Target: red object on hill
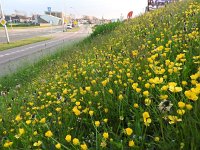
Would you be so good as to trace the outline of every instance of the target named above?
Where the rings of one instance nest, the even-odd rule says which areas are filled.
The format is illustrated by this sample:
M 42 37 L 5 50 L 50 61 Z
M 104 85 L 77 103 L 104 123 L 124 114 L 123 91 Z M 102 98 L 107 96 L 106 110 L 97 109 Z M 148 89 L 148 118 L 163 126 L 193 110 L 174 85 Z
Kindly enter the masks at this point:
M 134 11 L 130 11 L 127 15 L 127 19 L 128 19 L 132 18 L 133 12 Z

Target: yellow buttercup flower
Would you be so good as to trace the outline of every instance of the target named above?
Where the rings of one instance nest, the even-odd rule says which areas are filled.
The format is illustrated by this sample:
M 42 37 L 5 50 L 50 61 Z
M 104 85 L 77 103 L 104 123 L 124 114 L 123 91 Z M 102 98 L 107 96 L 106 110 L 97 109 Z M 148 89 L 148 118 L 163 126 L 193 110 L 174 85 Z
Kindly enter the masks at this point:
M 36 130 L 35 132 L 34 130 L 33 135 L 37 135 L 38 134 Z
M 186 104 L 184 102 L 180 101 L 179 103 L 178 101 L 178 107 L 182 109 L 183 108 L 184 108 Z
M 68 142 L 70 142 L 72 137 L 70 136 L 72 135 L 66 135 L 65 140 Z
M 148 83 L 146 83 L 145 86 L 146 88 L 150 88 L 150 84 Z
M 68 92 L 67 88 L 66 90 L 65 88 L 63 91 L 63 95 L 64 93 L 66 95 Z
M 138 103 L 134 103 L 133 107 L 135 108 L 139 108 L 139 107 Z
M 100 126 L 100 122 L 99 121 L 95 121 L 95 126 L 98 127 Z
M 174 82 L 170 82 L 169 81 L 168 86 L 174 87 L 178 84 Z
M 36 142 L 32 145 L 36 147 L 37 147 L 41 146 L 42 142 L 43 141 L 41 141 L 40 140 Z
M 185 114 L 185 110 L 183 109 L 178 109 L 177 112 L 180 116 L 181 115 Z
M 31 122 L 31 120 L 27 120 L 26 123 L 28 126 Z
M 163 78 L 156 77 L 154 78 L 149 79 L 149 82 L 153 84 L 159 84 L 163 83 Z
M 143 115 L 143 119 L 145 126 L 149 126 L 151 122 L 151 120 L 150 116 L 148 112 L 144 112 Z
M 42 118 L 40 121 L 40 123 L 45 123 L 46 122 L 46 118 Z
M 89 111 L 89 115 L 92 116 L 93 116 L 94 112 L 95 111 Z
M 91 91 L 91 87 L 87 86 L 89 87 L 85 87 L 86 91 Z
M 93 85 L 96 84 L 96 80 L 92 80 L 91 82 Z
M 132 50 L 132 56 L 134 56 L 134 57 L 138 55 L 138 50 L 134 50 L 133 52 Z
M 20 136 L 24 134 L 25 132 L 24 128 L 19 128 L 19 134 Z
M 168 85 L 165 85 L 161 87 L 162 92 L 163 91 L 167 91 L 168 89 Z
M 12 146 L 13 142 L 9 141 L 6 141 L 3 146 L 3 147 L 7 148 Z
M 188 110 L 190 110 L 194 107 L 190 104 L 187 104 L 185 105 Z
M 103 135 L 103 136 L 106 140 L 109 136 L 108 132 L 104 132 Z
M 161 95 L 158 97 L 162 100 L 166 100 L 168 97 L 168 95 Z
M 22 120 L 22 116 L 21 118 L 20 114 L 16 116 L 15 120 L 19 122 L 20 121 Z
M 149 118 L 150 116 L 148 112 L 144 112 L 143 114 L 143 118 Z
M 112 94 L 113 94 L 113 90 L 111 89 L 109 89 L 109 93 Z
M 148 106 L 151 104 L 151 99 L 147 98 L 145 100 L 145 105 Z
M 181 119 L 176 116 L 169 115 L 168 117 L 169 121 L 169 124 L 173 124 L 181 121 L 183 120 Z
M 119 100 L 122 100 L 123 99 L 123 95 L 121 93 L 118 97 Z
M 174 93 L 182 91 L 182 87 L 179 87 L 169 86 L 169 90 Z
M 138 83 L 133 83 L 132 86 L 133 89 L 136 89 L 138 87 Z
M 62 144 L 58 143 L 55 145 L 56 149 L 61 149 L 61 145 Z
M 49 92 L 45 95 L 50 96 L 51 96 L 51 92 Z
M 184 93 L 187 98 L 194 101 L 198 100 L 198 97 L 194 91 L 193 93 L 190 89 L 189 91 L 185 91 Z
M 53 134 L 50 130 L 46 132 L 45 135 L 47 137 L 52 137 L 53 135 Z
M 82 150 L 87 150 L 88 148 L 86 144 L 85 143 L 80 145 L 81 149 Z
M 129 147 L 134 147 L 135 146 L 135 142 L 132 140 L 130 141 L 129 142 Z
M 154 140 L 155 142 L 159 142 L 160 140 L 160 138 L 159 137 L 155 137 Z
M 130 128 L 126 128 L 125 130 L 126 134 L 130 136 L 133 132 L 134 131 Z
M 126 74 L 128 78 L 129 77 L 132 75 L 129 73 Z
M 76 145 L 80 144 L 79 143 L 79 139 L 75 138 L 73 140 L 73 144 Z
M 76 116 L 79 116 L 81 113 L 77 106 L 75 106 L 72 110 Z
M 106 113 L 108 113 L 109 109 L 108 111 L 108 108 L 105 108 L 104 111 Z
M 76 104 L 76 106 L 80 106 L 80 102 L 78 101 L 74 104 Z
M 144 91 L 143 94 L 144 96 L 148 97 L 149 96 L 149 92 L 148 91 Z
M 108 80 L 104 80 L 103 82 L 102 80 L 102 84 L 105 88 L 106 84 L 107 86 Z
M 99 94 L 98 91 L 95 91 L 95 94 L 93 95 L 97 96 Z
M 185 86 L 187 85 L 187 82 L 186 81 L 182 81 L 182 85 Z
M 141 92 L 141 88 L 136 88 L 136 92 L 139 93 Z

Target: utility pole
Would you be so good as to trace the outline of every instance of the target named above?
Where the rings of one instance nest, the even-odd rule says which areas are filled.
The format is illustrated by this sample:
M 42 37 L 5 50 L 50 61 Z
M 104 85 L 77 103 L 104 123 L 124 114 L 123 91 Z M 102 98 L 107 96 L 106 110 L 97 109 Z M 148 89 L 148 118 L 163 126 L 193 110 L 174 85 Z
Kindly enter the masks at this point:
M 7 36 L 7 41 L 8 45 L 10 42 L 7 28 L 6 23 L 5 25 L 3 25 L 5 30 L 6 38 Z M 2 19 L 6 19 L 5 18 L 1 4 L 0 2 L 0 7 L 1 13 L 2 17 L 1 15 Z

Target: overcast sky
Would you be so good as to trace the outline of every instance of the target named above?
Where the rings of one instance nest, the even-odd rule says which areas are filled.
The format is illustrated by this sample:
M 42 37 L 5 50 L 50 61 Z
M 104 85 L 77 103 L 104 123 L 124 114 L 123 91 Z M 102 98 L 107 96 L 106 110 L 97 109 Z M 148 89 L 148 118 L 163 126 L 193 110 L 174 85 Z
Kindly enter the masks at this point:
M 77 17 L 84 15 L 97 16 L 95 17 L 101 18 L 103 18 L 102 17 L 111 19 L 114 18 L 119 18 L 121 14 L 125 17 L 126 17 L 129 11 L 133 11 L 135 16 L 136 15 L 137 15 L 144 12 L 145 8 L 147 4 L 147 0 L 0 0 L 2 3 L 5 14 L 10 14 L 14 13 L 14 10 L 17 10 L 26 12 L 29 16 L 34 13 L 44 14 L 44 11 L 48 10 L 47 9 L 47 7 L 51 7 L 52 11 L 63 11 L 69 14 L 73 14 Z

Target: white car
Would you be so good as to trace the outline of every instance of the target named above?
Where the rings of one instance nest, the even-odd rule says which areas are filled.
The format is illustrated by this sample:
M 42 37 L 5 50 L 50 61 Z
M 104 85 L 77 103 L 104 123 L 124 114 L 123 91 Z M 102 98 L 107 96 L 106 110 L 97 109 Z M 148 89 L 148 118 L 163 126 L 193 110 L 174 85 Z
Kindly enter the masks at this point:
M 68 24 L 67 27 L 67 29 L 72 29 L 72 25 L 70 24 Z

